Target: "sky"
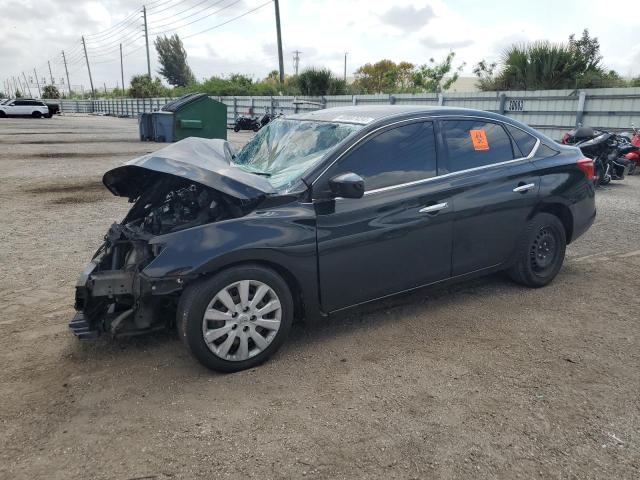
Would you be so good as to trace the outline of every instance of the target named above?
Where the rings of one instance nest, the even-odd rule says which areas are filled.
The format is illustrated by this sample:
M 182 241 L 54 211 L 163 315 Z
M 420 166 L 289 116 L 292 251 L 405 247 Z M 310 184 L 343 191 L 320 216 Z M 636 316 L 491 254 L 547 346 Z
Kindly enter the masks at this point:
M 502 51 L 512 43 L 545 39 L 555 42 L 565 42 L 571 33 L 580 34 L 585 27 L 600 40 L 605 67 L 617 70 L 623 76 L 640 76 L 640 18 L 636 0 L 611 1 L 604 9 L 601 0 L 528 1 L 426 0 L 280 0 L 285 73 L 293 73 L 293 51 L 300 50 L 300 68 L 328 67 L 341 76 L 347 51 L 347 73 L 350 77 L 359 66 L 385 58 L 421 64 L 432 58 L 441 59 L 450 51 L 456 52 L 455 65 L 464 64 L 463 74 L 471 77 L 473 65 L 483 59 L 498 60 Z M 123 43 L 125 84 L 134 74 L 147 73 L 141 11 L 144 0 L 0 0 L 0 82 L 13 76 L 26 77 L 35 90 L 34 68 L 40 81 L 50 82 L 49 63 L 55 84 L 60 85 L 65 77 L 61 51 L 65 50 L 71 84 L 75 88 L 89 88 L 89 80 L 80 39 L 84 34 L 95 88 L 112 88 L 120 84 L 119 44 Z M 177 33 L 183 38 L 189 63 L 198 79 L 241 72 L 259 80 L 278 67 L 274 5 L 272 0 L 150 0 L 146 2 L 150 36 L 151 68 L 154 75 L 159 67 L 152 41 L 157 35 Z

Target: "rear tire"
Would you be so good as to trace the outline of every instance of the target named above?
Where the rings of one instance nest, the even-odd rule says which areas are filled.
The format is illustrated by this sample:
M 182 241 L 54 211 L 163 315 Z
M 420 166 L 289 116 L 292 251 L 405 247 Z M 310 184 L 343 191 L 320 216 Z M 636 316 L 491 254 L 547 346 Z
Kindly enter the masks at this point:
M 542 287 L 550 283 L 556 276 L 560 270 L 564 261 L 566 246 L 566 236 L 564 226 L 556 216 L 545 213 L 539 213 L 529 222 L 521 238 L 516 253 L 516 262 L 508 271 L 509 276 L 516 282 L 529 287 L 536 288 Z
M 6 113 L 4 111 L 0 111 L 0 118 L 4 118 L 6 117 Z
M 42 117 L 42 113 L 38 111 L 34 111 L 31 116 L 34 118 L 40 118 Z
M 276 272 L 258 265 L 241 265 L 224 271 L 188 286 L 182 294 L 177 310 L 176 325 L 180 337 L 196 359 L 206 367 L 219 372 L 230 373 L 254 367 L 264 362 L 280 348 L 289 333 L 293 318 L 293 299 L 287 283 Z M 241 284 L 247 284 L 245 298 L 247 307 L 242 308 Z
M 237 125 L 235 125 L 233 129 L 236 133 L 240 131 L 240 127 Z

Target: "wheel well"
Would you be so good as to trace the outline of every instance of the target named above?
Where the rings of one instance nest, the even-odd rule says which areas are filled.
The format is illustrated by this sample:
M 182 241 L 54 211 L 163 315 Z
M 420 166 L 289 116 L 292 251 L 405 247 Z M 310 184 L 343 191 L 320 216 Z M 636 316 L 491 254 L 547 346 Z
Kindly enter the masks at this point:
M 566 241 L 567 245 L 571 242 L 573 233 L 573 217 L 571 212 L 569 208 L 565 205 L 558 203 L 554 203 L 550 204 L 545 204 L 540 207 L 537 212 L 542 212 L 551 214 L 557 217 L 562 223 L 565 229 Z
M 258 265 L 273 270 L 281 276 L 287 284 L 291 292 L 294 304 L 294 319 L 304 319 L 304 299 L 302 293 L 302 289 L 297 279 L 290 271 L 278 264 L 263 260 L 247 260 L 228 264 L 221 270 L 205 274 L 207 277 L 218 273 L 224 270 L 242 265 Z

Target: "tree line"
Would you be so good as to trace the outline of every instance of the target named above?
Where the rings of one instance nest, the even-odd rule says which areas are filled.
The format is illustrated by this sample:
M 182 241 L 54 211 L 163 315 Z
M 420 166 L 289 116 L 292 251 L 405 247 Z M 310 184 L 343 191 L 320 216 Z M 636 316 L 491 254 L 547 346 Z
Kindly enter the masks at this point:
M 396 62 L 386 59 L 363 65 L 356 70 L 354 82 L 348 83 L 326 68 L 311 67 L 296 75 L 285 77 L 284 83 L 280 84 L 278 72 L 274 70 L 262 79 L 256 80 L 246 75 L 213 76 L 201 81 L 197 80 L 188 64 L 186 51 L 178 35 L 157 37 L 154 43 L 160 66 L 158 72 L 170 86 L 165 86 L 159 77 L 151 78 L 147 75 L 137 75 L 132 78 L 128 89 L 116 89 L 103 95 L 107 97 L 129 96 L 140 98 L 163 96 L 177 96 L 187 93 L 202 92 L 215 96 L 239 96 L 304 95 L 308 96 L 385 93 L 433 93 L 445 91 L 456 82 L 465 64 L 455 64 L 455 52 L 451 52 L 440 60 L 432 58 L 420 65 L 405 61 Z M 481 91 L 562 89 L 640 86 L 640 77 L 625 81 L 615 70 L 608 70 L 603 66 L 599 40 L 585 29 L 579 39 L 572 33 L 565 44 L 546 41 L 514 44 L 506 48 L 497 62 L 479 61 L 473 68 L 477 86 Z M 60 94 L 53 85 L 47 85 L 42 96 L 46 98 L 58 98 Z

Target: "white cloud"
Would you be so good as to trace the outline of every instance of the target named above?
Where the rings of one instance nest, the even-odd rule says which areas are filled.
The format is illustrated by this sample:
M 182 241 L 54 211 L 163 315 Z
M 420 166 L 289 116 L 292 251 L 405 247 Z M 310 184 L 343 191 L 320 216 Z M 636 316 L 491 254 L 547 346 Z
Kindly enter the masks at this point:
M 595 9 L 601 12 L 601 2 L 590 0 L 557 2 L 545 1 L 538 2 L 497 0 L 490 5 L 480 2 L 459 4 L 437 0 L 290 0 L 281 3 L 285 71 L 292 72 L 292 53 L 296 48 L 302 51 L 300 67 L 324 66 L 341 75 L 343 67 L 344 53 L 348 52 L 348 74 L 364 63 L 386 58 L 422 64 L 432 57 L 441 58 L 451 49 L 456 52 L 456 62 L 465 62 L 467 74 L 480 59 L 496 60 L 503 49 L 515 41 L 543 39 L 565 41 L 570 33 L 580 33 L 585 26 L 600 39 L 605 64 L 625 75 L 640 73 L 640 16 L 631 14 L 619 16 L 621 12 L 633 12 L 635 3 L 614 9 L 616 21 L 603 21 L 603 16 L 592 14 Z M 36 66 L 39 77 L 48 75 L 48 59 L 56 79 L 65 76 L 60 53 L 63 48 L 68 55 L 71 83 L 88 87 L 88 78 L 79 39 L 81 34 L 86 34 L 96 87 L 105 83 L 110 87 L 120 81 L 118 44 L 121 39 L 125 46 L 125 80 L 147 70 L 138 9 L 144 0 L 75 0 L 71 9 L 69 0 L 0 0 L 0 80 L 25 73 L 30 76 Z M 184 40 L 191 66 L 198 78 L 237 72 L 260 78 L 278 67 L 273 5 L 269 3 L 264 7 L 224 26 Z M 265 0 L 244 0 L 206 19 L 190 25 L 184 25 L 200 16 L 184 17 L 198 11 L 199 0 L 164 0 L 157 2 L 147 1 L 151 26 L 175 22 L 182 37 L 219 24 L 261 4 Z M 120 22 L 130 14 L 129 25 L 118 27 L 99 36 L 94 34 Z M 151 45 L 152 71 L 157 70 L 157 62 Z M 219 6 L 231 5 L 234 0 L 224 0 Z M 177 13 L 194 6 L 183 14 Z

